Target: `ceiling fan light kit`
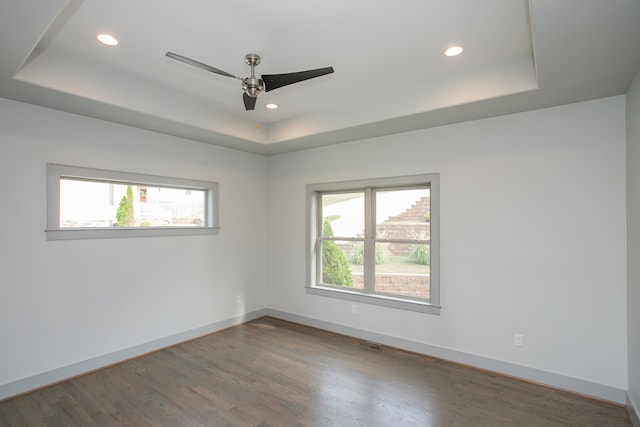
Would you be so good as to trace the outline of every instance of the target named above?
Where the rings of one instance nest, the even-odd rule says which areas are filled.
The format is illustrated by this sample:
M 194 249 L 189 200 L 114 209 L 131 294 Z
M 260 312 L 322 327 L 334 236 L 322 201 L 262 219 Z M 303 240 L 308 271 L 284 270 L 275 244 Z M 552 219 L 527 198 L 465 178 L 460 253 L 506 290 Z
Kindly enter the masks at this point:
M 172 52 L 166 52 L 166 56 L 187 64 L 216 74 L 241 80 L 242 84 L 244 106 L 247 111 L 255 109 L 256 99 L 261 92 L 274 90 L 289 85 L 335 72 L 332 67 L 328 67 L 317 69 L 290 73 L 263 75 L 259 79 L 255 75 L 255 67 L 260 64 L 261 60 L 259 55 L 251 53 L 245 56 L 245 62 L 251 67 L 251 73 L 249 77 L 245 78 L 241 78 L 211 66 Z

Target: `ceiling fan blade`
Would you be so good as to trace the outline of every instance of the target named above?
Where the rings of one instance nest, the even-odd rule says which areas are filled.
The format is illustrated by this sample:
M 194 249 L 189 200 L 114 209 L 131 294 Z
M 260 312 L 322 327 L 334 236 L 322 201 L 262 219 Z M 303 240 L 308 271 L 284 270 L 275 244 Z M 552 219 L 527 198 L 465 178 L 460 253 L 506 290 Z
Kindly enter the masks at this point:
M 238 79 L 242 80 L 240 78 L 224 71 L 208 65 L 172 52 L 166 52 L 166 56 L 173 59 L 177 60 L 190 65 L 197 67 L 206 71 L 212 72 L 224 76 Z
M 251 97 L 245 93 L 244 92 L 243 97 L 245 108 L 247 111 L 255 109 L 255 105 L 257 100 L 257 98 L 253 97 Z
M 283 74 L 261 75 L 265 85 L 265 91 L 269 91 L 288 85 L 335 72 L 332 67 L 326 67 L 326 68 L 297 72 Z

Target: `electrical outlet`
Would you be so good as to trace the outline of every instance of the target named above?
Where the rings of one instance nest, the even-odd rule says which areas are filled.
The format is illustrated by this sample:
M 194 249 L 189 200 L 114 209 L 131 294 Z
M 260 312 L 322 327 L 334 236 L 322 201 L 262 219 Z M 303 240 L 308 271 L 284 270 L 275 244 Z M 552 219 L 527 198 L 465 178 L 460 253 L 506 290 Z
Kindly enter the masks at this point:
M 356 304 L 352 304 L 351 307 L 351 313 L 353 314 L 357 314 L 358 310 L 357 311 L 357 306 Z
M 523 334 L 516 333 L 514 336 L 513 341 L 514 345 L 519 346 L 523 346 L 524 341 L 524 337 Z
M 236 295 L 236 304 L 241 304 L 242 302 L 242 298 L 239 294 L 237 297 Z

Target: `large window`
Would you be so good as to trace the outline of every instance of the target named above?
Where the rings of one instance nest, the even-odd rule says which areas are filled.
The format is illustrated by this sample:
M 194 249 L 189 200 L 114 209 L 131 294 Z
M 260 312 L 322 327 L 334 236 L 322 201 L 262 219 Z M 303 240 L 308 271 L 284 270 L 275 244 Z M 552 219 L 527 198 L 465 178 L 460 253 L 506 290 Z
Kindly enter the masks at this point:
M 307 186 L 308 198 L 309 251 L 308 260 L 309 293 L 435 314 L 439 313 L 439 243 L 438 174 L 311 185 Z
M 48 164 L 47 240 L 119 237 L 206 234 L 215 234 L 218 228 L 217 201 L 218 187 L 216 183 L 138 174 L 51 164 Z

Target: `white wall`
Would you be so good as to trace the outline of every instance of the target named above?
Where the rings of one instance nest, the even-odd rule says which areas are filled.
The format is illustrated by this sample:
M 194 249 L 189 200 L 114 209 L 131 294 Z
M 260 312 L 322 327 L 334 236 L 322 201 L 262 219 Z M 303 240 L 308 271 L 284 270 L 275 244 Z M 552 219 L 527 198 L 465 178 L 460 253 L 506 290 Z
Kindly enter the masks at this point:
M 627 117 L 627 196 L 628 258 L 628 287 L 627 308 L 628 316 L 627 325 L 628 329 L 629 391 L 629 397 L 637 415 L 640 416 L 640 265 L 638 261 L 640 257 L 640 74 L 639 72 L 627 94 Z
M 637 317 L 639 268 L 629 261 L 629 316 L 627 320 L 625 169 L 625 96 L 582 103 L 326 147 L 267 158 L 0 99 L 0 222 L 3 226 L 0 245 L 0 386 L 39 374 L 266 308 L 322 321 L 600 384 L 629 392 L 639 402 Z M 305 294 L 305 184 L 312 183 L 432 172 L 441 173 L 442 253 L 442 315 L 436 316 L 360 304 L 358 315 L 352 315 L 349 302 Z M 49 162 L 220 182 L 222 229 L 219 236 L 207 236 L 69 241 L 45 241 L 45 171 Z M 629 138 L 630 163 L 638 164 L 638 80 L 627 98 L 633 123 Z M 635 259 L 640 233 L 630 213 L 640 204 L 639 185 L 629 188 L 630 260 Z M 511 340 L 515 331 L 524 334 L 525 346 L 514 347 Z M 640 182 L 636 170 L 630 167 L 629 184 Z M 234 304 L 237 294 L 245 295 L 245 305 Z
M 266 244 L 266 194 L 267 158 L 6 100 L 0 98 L 0 223 L 2 227 L 0 268 L 0 386 L 49 371 L 198 328 L 265 308 Z M 131 238 L 67 241 L 45 241 L 46 166 L 47 162 L 219 182 L 221 230 L 218 236 Z M 236 304 L 236 295 L 244 295 L 244 304 Z
M 269 165 L 269 278 L 268 307 L 277 311 L 452 350 L 612 387 L 623 394 L 627 387 L 625 188 L 625 97 L 621 96 L 605 99 L 297 152 L 271 157 Z M 305 185 L 311 183 L 436 172 L 441 173 L 441 316 L 436 316 L 360 304 L 357 315 L 351 314 L 350 302 L 305 294 Z M 524 347 L 513 346 L 513 333 L 524 333 Z

